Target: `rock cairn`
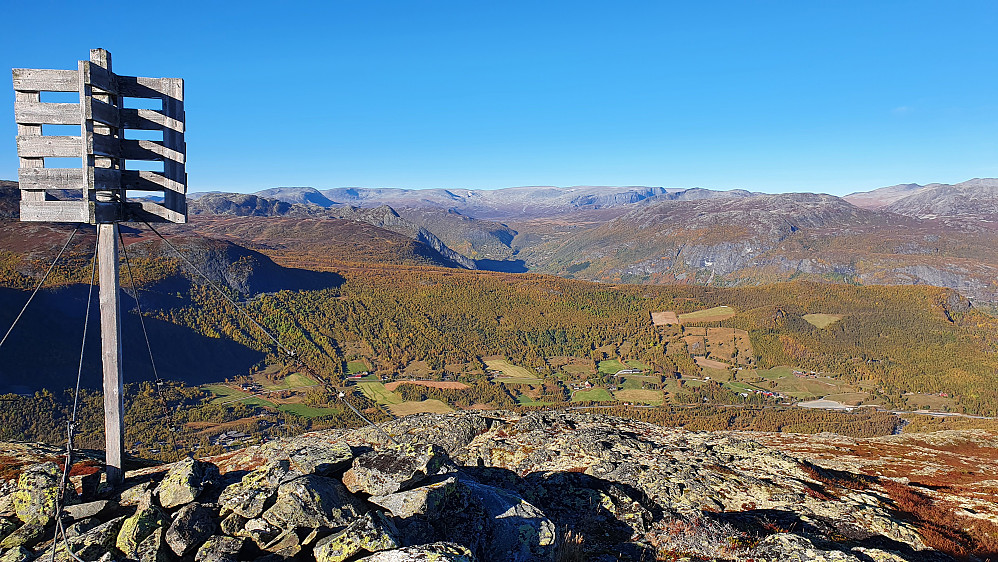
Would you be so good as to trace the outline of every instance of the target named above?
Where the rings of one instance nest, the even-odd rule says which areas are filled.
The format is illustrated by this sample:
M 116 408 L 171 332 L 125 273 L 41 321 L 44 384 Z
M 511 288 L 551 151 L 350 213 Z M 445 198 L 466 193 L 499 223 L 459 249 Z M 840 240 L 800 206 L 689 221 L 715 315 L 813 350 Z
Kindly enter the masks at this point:
M 66 540 L 53 541 L 58 464 L 46 461 L 24 467 L 0 508 L 0 562 L 99 560 L 225 562 L 248 561 L 417 561 L 654 560 L 659 559 L 892 561 L 949 559 L 926 549 L 914 528 L 895 516 L 877 492 L 852 490 L 838 495 L 818 491 L 803 462 L 749 440 L 717 434 L 688 432 L 639 422 L 577 413 L 549 412 L 521 415 L 497 412 L 465 412 L 453 414 L 413 416 L 384 425 L 400 444 L 385 443 L 373 428 L 316 432 L 203 460 L 187 459 L 173 464 L 128 472 L 125 489 L 113 491 L 76 481 L 78 490 L 59 515 L 66 527 Z

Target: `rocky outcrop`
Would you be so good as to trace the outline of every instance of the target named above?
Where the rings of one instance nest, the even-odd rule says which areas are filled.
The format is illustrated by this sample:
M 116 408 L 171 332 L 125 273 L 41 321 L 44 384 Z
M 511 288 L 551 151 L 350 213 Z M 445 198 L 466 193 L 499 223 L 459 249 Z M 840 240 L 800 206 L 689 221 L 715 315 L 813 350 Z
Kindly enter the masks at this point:
M 388 443 L 376 429 L 331 430 L 273 442 L 218 457 L 129 472 L 125 487 L 100 500 L 72 507 L 62 514 L 67 540 L 52 541 L 53 523 L 28 514 L 24 507 L 53 496 L 57 477 L 44 463 L 28 466 L 17 482 L 23 498 L 0 514 L 1 560 L 22 560 L 54 553 L 57 560 L 71 560 L 70 551 L 84 559 L 159 561 L 315 560 L 319 561 L 498 560 L 518 561 L 699 559 L 742 560 L 930 561 L 951 559 L 926 545 L 914 520 L 900 511 L 885 487 L 896 482 L 836 475 L 740 434 L 691 432 L 585 413 L 545 412 L 526 414 L 468 412 L 403 418 L 382 426 L 398 443 Z

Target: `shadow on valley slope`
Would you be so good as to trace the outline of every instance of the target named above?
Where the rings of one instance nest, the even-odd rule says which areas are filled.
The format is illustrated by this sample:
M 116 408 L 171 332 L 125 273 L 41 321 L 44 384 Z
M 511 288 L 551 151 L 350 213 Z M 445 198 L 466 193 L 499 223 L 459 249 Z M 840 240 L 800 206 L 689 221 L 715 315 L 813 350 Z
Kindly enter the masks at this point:
M 0 393 L 28 393 L 45 388 L 56 391 L 71 387 L 75 384 L 88 288 L 84 285 L 72 285 L 39 293 L 0 351 Z M 157 319 L 145 317 L 159 375 L 164 378 L 196 385 L 244 373 L 264 358 L 264 353 L 227 339 L 209 338 L 185 327 Z M 126 383 L 154 379 L 139 321 L 134 311 L 134 301 L 125 293 L 122 299 L 123 369 Z M 82 386 L 89 388 L 99 388 L 101 384 L 100 345 L 98 314 L 95 291 L 87 337 Z M 0 326 L 6 331 L 30 294 L 26 291 L 0 288 Z

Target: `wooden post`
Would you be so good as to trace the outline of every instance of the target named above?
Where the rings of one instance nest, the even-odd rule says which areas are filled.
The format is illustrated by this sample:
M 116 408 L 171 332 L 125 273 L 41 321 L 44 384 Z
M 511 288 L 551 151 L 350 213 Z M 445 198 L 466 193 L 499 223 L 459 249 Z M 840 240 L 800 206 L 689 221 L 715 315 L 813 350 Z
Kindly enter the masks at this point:
M 99 300 L 100 304 L 104 399 L 106 468 L 107 481 L 109 485 L 117 487 L 124 482 L 124 472 L 122 464 L 123 446 L 123 387 L 121 355 L 120 290 L 118 268 L 118 223 L 112 222 L 98 225 Z
M 123 387 L 121 342 L 119 262 L 117 245 L 119 228 L 117 222 L 121 205 L 120 194 L 113 191 L 95 190 L 97 217 L 112 217 L 110 221 L 98 223 L 98 248 L 99 282 L 105 425 L 105 456 L 107 483 L 116 488 L 124 483 L 123 457 Z M 83 119 L 84 165 L 93 168 L 119 168 L 120 164 L 111 158 L 94 156 L 92 147 L 94 134 L 111 135 L 115 133 L 111 128 Z M 117 106 L 117 101 L 108 95 L 94 94 L 90 86 L 83 84 L 83 73 L 81 67 L 81 105 L 85 104 L 85 97 L 90 96 L 102 102 Z M 111 58 L 109 53 L 102 49 L 92 49 L 90 62 L 111 72 Z M 95 185 L 84 185 L 84 193 L 86 197 L 88 187 L 93 190 Z M 84 178 L 85 183 L 93 182 L 93 178 Z

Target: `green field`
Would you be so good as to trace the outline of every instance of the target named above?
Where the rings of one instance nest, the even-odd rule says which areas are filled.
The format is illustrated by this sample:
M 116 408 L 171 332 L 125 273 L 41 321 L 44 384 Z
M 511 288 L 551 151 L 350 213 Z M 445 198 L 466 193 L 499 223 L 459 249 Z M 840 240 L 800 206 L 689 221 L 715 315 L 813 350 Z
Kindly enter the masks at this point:
M 704 310 L 679 315 L 679 323 L 702 322 L 707 322 L 724 320 L 735 316 L 735 310 L 727 305 L 720 306 Z
M 380 382 L 359 382 L 356 386 L 360 389 L 363 394 L 369 398 L 380 404 L 399 404 L 404 401 L 396 394 L 390 391 Z
M 241 402 L 248 406 L 259 406 L 271 408 L 277 408 L 276 404 L 270 401 L 229 387 L 222 385 L 204 385 L 203 388 L 213 393 L 217 397 L 210 401 L 216 404 Z
M 365 361 L 361 360 L 355 360 L 347 362 L 346 367 L 348 375 L 352 375 L 363 372 L 369 371 L 371 370 Z
M 484 361 L 488 368 L 500 372 L 502 377 L 517 379 L 531 379 L 527 382 L 536 382 L 537 378 L 529 369 L 523 367 L 512 365 L 508 361 L 500 359 L 492 359 Z M 510 381 L 502 381 L 505 382 L 512 382 Z
M 318 407 L 314 407 L 301 404 L 284 404 L 277 407 L 280 411 L 292 413 L 302 417 L 310 418 L 331 415 L 340 413 L 342 410 L 338 408 Z
M 820 329 L 823 329 L 832 324 L 841 320 L 843 316 L 828 314 L 817 313 L 815 314 L 808 314 L 803 316 L 802 318 L 809 323 Z
M 626 360 L 627 365 L 633 368 L 641 369 L 647 371 L 651 369 L 648 366 L 640 361 L 636 360 Z
M 598 371 L 607 374 L 614 374 L 621 370 L 631 368 L 615 359 L 601 361 L 599 362 Z
M 261 376 L 257 382 L 266 390 L 292 390 L 298 388 L 312 386 L 316 384 L 314 380 L 300 373 L 291 373 L 279 381 L 271 381 Z
M 595 389 L 582 391 L 578 391 L 572 396 L 572 401 L 612 401 L 614 399 L 606 389 L 599 388 Z

